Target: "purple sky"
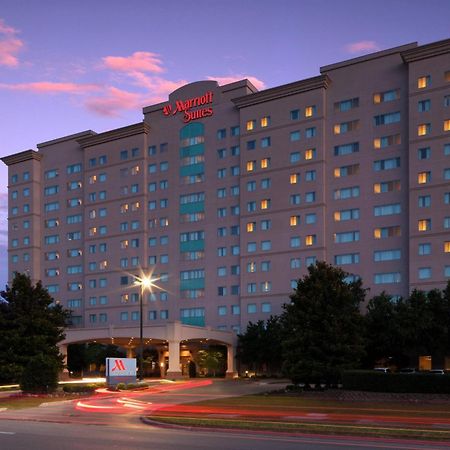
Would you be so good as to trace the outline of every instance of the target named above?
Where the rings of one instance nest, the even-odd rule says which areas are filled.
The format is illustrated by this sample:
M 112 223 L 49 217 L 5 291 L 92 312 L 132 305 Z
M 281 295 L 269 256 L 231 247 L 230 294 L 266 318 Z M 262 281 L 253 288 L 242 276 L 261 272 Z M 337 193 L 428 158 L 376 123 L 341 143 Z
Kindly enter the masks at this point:
M 0 0 L 0 157 L 35 147 L 38 143 L 88 129 L 100 132 L 141 121 L 141 107 L 166 99 L 169 92 L 188 82 L 211 78 L 223 83 L 249 77 L 258 88 L 271 87 L 320 74 L 319 67 L 368 53 L 416 41 L 423 44 L 450 37 L 450 0 L 127 0 L 79 0 L 75 1 L 47 0 Z M 6 277 L 7 166 L 0 165 L 0 287 L 4 286 Z

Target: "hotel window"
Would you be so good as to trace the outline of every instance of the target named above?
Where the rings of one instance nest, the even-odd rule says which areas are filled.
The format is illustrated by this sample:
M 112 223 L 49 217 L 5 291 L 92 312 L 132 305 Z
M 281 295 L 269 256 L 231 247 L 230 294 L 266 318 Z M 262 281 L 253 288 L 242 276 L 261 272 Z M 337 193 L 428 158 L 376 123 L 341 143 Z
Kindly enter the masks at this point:
M 296 173 L 290 175 L 290 184 L 296 184 L 300 182 L 300 174 Z
M 316 158 L 316 150 L 315 148 L 313 149 L 309 149 L 305 150 L 305 157 L 304 155 L 305 160 L 311 160 Z
M 290 132 L 290 141 L 293 142 L 300 140 L 300 131 L 297 130 L 297 131 Z
M 240 209 L 239 205 L 235 205 L 230 207 L 230 212 L 232 216 L 238 216 L 240 213 Z
M 376 206 L 374 208 L 374 215 L 375 217 L 392 215 L 401 214 L 401 204 L 399 203 L 395 203 L 397 204 L 392 204 Z
M 450 119 L 448 119 L 444 121 L 443 126 L 443 130 L 446 131 L 450 131 Z
M 443 172 L 443 176 L 444 180 L 450 180 L 450 168 L 445 168 Z
M 357 174 L 359 173 L 359 169 L 360 165 L 359 164 L 356 164 L 352 165 L 339 167 L 334 169 L 334 177 L 338 178 Z
M 256 252 L 257 246 L 256 247 L 256 242 L 250 242 L 248 243 L 247 244 L 247 252 L 251 253 L 252 252 Z
M 379 183 L 375 183 L 373 186 L 373 192 L 376 194 L 384 193 L 388 192 L 399 191 L 401 190 L 401 184 L 400 180 L 394 180 L 392 181 L 388 181 Z
M 431 205 L 431 196 L 429 195 L 418 196 L 418 206 L 421 208 L 430 207 Z
M 444 98 L 444 107 L 449 107 L 450 105 L 450 95 L 445 95 Z
M 264 240 L 266 241 L 261 241 L 261 250 L 263 251 L 267 251 L 271 250 L 271 241 L 269 240 Z
M 238 145 L 234 145 L 236 146 L 231 146 L 230 148 L 231 152 L 231 156 L 239 156 L 240 152 L 240 146 Z
M 444 244 L 444 253 L 450 253 L 450 241 L 445 241 Z
M 261 118 L 260 122 L 260 126 L 263 128 L 270 126 L 271 120 L 270 116 L 265 116 Z
M 270 292 L 271 290 L 271 282 L 269 281 L 264 281 L 260 283 L 260 288 L 261 292 Z
M 248 223 L 247 224 L 247 232 L 250 233 L 255 231 L 256 226 L 256 222 L 250 222 Z
M 246 146 L 247 150 L 254 150 L 256 147 L 256 140 L 246 141 Z
M 231 186 L 230 189 L 230 195 L 233 196 L 238 196 L 240 192 L 240 188 L 239 185 L 235 185 L 237 186 Z
M 374 171 L 392 170 L 393 169 L 399 168 L 401 164 L 401 160 L 400 157 L 395 157 L 397 158 L 392 158 L 381 160 L 374 161 L 373 166 Z
M 444 192 L 444 203 L 446 204 L 450 204 L 450 192 L 446 192 L 445 194 Z
M 247 212 L 252 212 L 256 211 L 256 202 L 254 201 L 249 201 L 251 202 L 247 202 Z
M 373 94 L 373 103 L 376 104 L 392 101 L 396 100 L 400 98 L 400 92 L 400 89 L 390 90 L 378 93 Z
M 430 159 L 431 155 L 431 149 L 430 147 L 426 147 L 424 148 L 419 148 L 418 151 L 418 159 L 421 160 Z
M 423 172 L 419 172 L 417 176 L 418 185 L 419 184 L 425 184 L 430 182 L 431 180 L 431 171 L 425 171 Z
M 445 266 L 444 269 L 444 276 L 448 278 L 450 277 L 450 264 L 449 266 Z
M 253 131 L 255 129 L 256 125 L 256 120 L 248 120 L 246 123 L 246 130 L 249 131 Z
M 290 226 L 298 226 L 300 223 L 300 216 L 298 215 L 292 215 L 294 216 L 290 216 Z
M 427 112 L 431 110 L 431 100 L 429 99 L 424 100 L 418 101 L 418 111 L 421 112 Z
M 393 135 L 383 136 L 378 138 L 374 138 L 373 143 L 374 149 L 376 149 L 385 148 L 393 145 L 397 145 L 401 144 L 401 138 L 400 134 L 395 134 Z
M 52 169 L 45 172 L 45 179 L 52 179 L 58 177 L 58 170 L 56 169 Z M 16 181 L 17 182 L 17 175 L 16 175 L 12 177 L 12 181 L 13 185 Z M 14 178 L 15 176 L 16 178 Z
M 217 198 L 225 198 L 226 196 L 226 188 L 221 188 L 217 189 Z
M 300 152 L 291 152 L 290 155 L 290 163 L 295 163 L 300 161 Z
M 265 138 L 261 138 L 261 146 L 262 148 L 266 148 L 271 146 L 271 138 L 269 137 L 263 137 Z
M 400 122 L 401 118 L 401 116 L 400 112 L 395 112 L 391 113 L 388 113 L 374 116 L 374 122 L 375 126 L 384 125 Z
M 316 213 L 309 213 L 305 215 L 305 223 L 309 225 L 310 224 L 315 224 L 317 221 L 317 217 Z
M 99 164 L 100 165 L 105 165 L 107 162 L 107 156 L 105 155 L 103 155 L 98 158 Z
M 291 258 L 290 261 L 290 268 L 292 269 L 296 269 L 301 267 L 301 259 L 299 258 Z
M 127 160 L 128 158 L 128 151 L 126 150 L 122 150 L 120 153 L 120 159 L 123 160 Z
M 307 106 L 305 109 L 305 117 L 307 117 L 307 118 L 315 116 L 317 111 L 316 105 L 310 105 L 312 106 Z
M 247 307 L 247 313 L 252 314 L 257 312 L 257 309 L 256 304 L 248 304 Z
M 257 268 L 257 266 L 255 262 L 250 262 L 248 263 L 247 264 L 247 271 L 248 273 L 252 273 L 256 272 Z
M 422 243 L 418 245 L 418 254 L 419 256 L 430 255 L 431 253 L 431 243 Z
M 230 135 L 233 136 L 239 136 L 240 134 L 240 127 L 238 126 L 234 126 L 230 127 Z
M 316 136 L 316 127 L 310 127 L 305 130 L 305 137 L 307 138 L 311 138 Z
M 430 231 L 431 229 L 431 219 L 422 219 L 418 221 L 418 231 Z
M 401 228 L 398 226 L 393 226 L 391 227 L 375 228 L 373 231 L 373 237 L 376 239 L 385 239 L 391 237 L 397 237 L 401 236 Z
M 217 178 L 221 179 L 226 177 L 226 168 L 222 168 L 217 170 Z
M 418 278 L 422 280 L 423 279 L 427 279 L 431 278 L 432 274 L 431 268 L 429 267 L 423 267 L 418 269 Z
M 334 147 L 334 154 L 335 156 L 339 156 L 348 155 L 357 152 L 359 152 L 359 142 L 355 142 L 353 143 L 340 145 Z
M 160 153 L 164 153 L 168 151 L 168 144 L 166 141 L 165 143 L 161 143 L 159 147 L 159 149 Z
M 261 180 L 261 189 L 269 189 L 271 186 L 271 179 L 269 178 L 265 178 Z
M 305 180 L 308 182 L 317 180 L 316 179 L 316 170 L 310 170 L 305 172 Z
M 217 291 L 217 295 L 220 296 L 225 296 L 227 295 L 227 291 L 226 287 L 222 286 L 218 286 Z
M 261 264 L 261 271 L 264 272 L 269 272 L 271 269 L 271 261 L 262 261 Z
M 261 302 L 261 312 L 264 313 L 271 313 L 272 311 L 271 303 L 267 302 L 263 302 L 262 304 Z
M 418 78 L 417 81 L 417 85 L 418 89 L 423 89 L 430 86 L 431 84 L 431 76 L 429 75 L 425 76 L 423 76 Z
M 341 112 L 348 111 L 359 106 L 359 98 L 351 98 L 353 99 L 348 99 L 334 103 L 334 110 L 337 111 Z
M 315 245 L 317 240 L 317 237 L 314 233 L 313 235 L 309 235 L 305 236 L 305 244 L 306 246 L 310 246 Z
M 360 257 L 359 253 L 349 253 L 351 254 L 347 254 L 335 255 L 334 260 L 335 265 L 343 265 L 356 264 L 360 262 Z
M 301 240 L 300 236 L 294 236 L 290 238 L 290 247 L 293 248 L 299 248 L 301 244 Z
M 394 249 L 392 250 L 374 251 L 374 260 L 375 262 L 379 262 L 397 260 L 401 259 L 401 250 L 399 249 Z
M 247 161 L 246 167 L 247 171 L 247 172 L 251 172 L 254 171 L 256 165 L 256 161 L 254 160 L 250 161 Z
M 66 170 L 67 172 L 67 174 L 72 174 L 81 172 L 82 168 L 82 165 L 80 164 L 74 164 L 67 166 Z
M 359 241 L 360 237 L 360 232 L 358 231 L 350 231 L 346 232 L 334 233 L 334 242 L 337 243 L 345 243 Z
M 293 120 L 298 120 L 300 117 L 300 113 L 299 109 L 295 109 L 290 111 L 290 119 Z
M 305 193 L 305 202 L 307 203 L 311 203 L 315 202 L 316 198 L 316 195 L 315 191 L 311 191 L 313 192 L 309 192 Z
M 225 158 L 227 154 L 227 150 L 224 148 L 217 150 L 217 154 L 219 159 L 223 159 Z
M 271 158 L 264 158 L 263 160 L 262 158 L 260 165 L 261 165 L 261 169 L 265 169 L 270 167 Z
M 337 200 L 344 199 L 355 198 L 359 197 L 360 193 L 360 189 L 359 186 L 352 186 L 354 187 L 350 187 L 338 189 L 334 190 L 334 199 Z
M 356 121 L 345 122 L 337 124 L 334 125 L 333 130 L 333 131 L 335 135 L 342 134 L 355 130 L 359 129 L 359 120 L 354 120 Z
M 256 189 L 256 181 L 250 181 L 248 182 L 247 183 L 247 191 L 250 192 L 255 191 Z
M 271 229 L 271 220 L 269 219 L 264 219 L 266 220 L 261 220 L 260 225 L 261 230 L 266 231 L 270 229 Z
M 420 136 L 424 136 L 430 134 L 431 130 L 431 124 L 429 123 L 424 123 L 426 124 L 422 124 L 418 125 L 417 130 L 417 135 Z
M 401 281 L 401 274 L 398 272 L 392 272 L 388 273 L 383 273 L 375 274 L 374 277 L 374 284 L 383 284 L 400 283 Z
M 301 195 L 299 194 L 294 194 L 290 195 L 290 204 L 293 205 L 299 205 L 301 202 Z
M 218 130 L 217 131 L 217 139 L 220 140 L 225 139 L 226 137 L 226 129 L 220 129 Z

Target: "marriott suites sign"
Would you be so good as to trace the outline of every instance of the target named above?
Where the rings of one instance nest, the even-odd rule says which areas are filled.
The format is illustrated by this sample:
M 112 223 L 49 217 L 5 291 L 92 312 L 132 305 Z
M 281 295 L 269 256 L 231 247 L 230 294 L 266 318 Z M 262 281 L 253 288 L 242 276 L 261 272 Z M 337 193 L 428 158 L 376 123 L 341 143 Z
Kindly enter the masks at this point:
M 183 113 L 183 122 L 187 123 L 193 120 L 199 119 L 213 115 L 213 110 L 212 106 L 206 106 L 212 104 L 213 98 L 213 91 L 207 91 L 204 95 L 184 100 L 176 100 L 174 104 L 169 104 L 163 107 L 163 114 L 167 116 L 174 116 L 179 113 Z

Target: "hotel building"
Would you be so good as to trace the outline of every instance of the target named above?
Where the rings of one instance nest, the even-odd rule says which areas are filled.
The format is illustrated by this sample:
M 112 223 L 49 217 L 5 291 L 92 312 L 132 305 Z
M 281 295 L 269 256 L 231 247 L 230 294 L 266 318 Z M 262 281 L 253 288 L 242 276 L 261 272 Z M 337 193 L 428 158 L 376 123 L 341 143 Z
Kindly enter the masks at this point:
M 414 43 L 322 67 L 319 76 L 260 91 L 247 80 L 220 86 L 213 80 L 191 83 L 170 94 L 168 101 L 143 108 L 143 122 L 99 134 L 89 130 L 36 145 L 38 150 L 28 150 L 1 158 L 9 168 L 9 277 L 16 272 L 28 272 L 33 280 L 41 280 L 55 299 L 73 311 L 72 328 L 93 337 L 99 329 L 133 329 L 139 321 L 139 288 L 133 284 L 135 274 L 152 273 L 158 287 L 144 294 L 143 319 L 146 338 L 151 338 L 151 328 L 174 323 L 207 327 L 227 335 L 245 330 L 247 324 L 279 313 L 309 264 L 322 259 L 362 278 L 370 297 L 384 290 L 395 296 L 407 296 L 411 289 L 443 288 L 450 276 L 450 39 L 421 46 Z

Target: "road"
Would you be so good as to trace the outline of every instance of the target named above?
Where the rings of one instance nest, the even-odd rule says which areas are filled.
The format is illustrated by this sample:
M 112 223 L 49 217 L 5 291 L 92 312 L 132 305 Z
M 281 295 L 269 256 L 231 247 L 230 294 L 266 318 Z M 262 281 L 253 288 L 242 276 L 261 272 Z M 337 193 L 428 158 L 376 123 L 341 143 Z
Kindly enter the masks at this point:
M 312 435 L 286 435 L 270 433 L 211 431 L 160 428 L 141 423 L 140 416 L 166 405 L 171 405 L 224 396 L 255 393 L 276 388 L 272 385 L 253 383 L 245 384 L 198 382 L 194 381 L 189 384 L 181 385 L 177 384 L 156 386 L 151 392 L 113 395 L 107 394 L 87 400 L 52 403 L 36 408 L 0 412 L 0 450 L 104 450 L 108 449 L 135 450 L 143 449 L 152 450 L 263 450 L 307 450 L 356 449 L 364 450 L 375 449 L 418 450 L 450 449 L 450 443 L 434 443 L 417 441 Z

